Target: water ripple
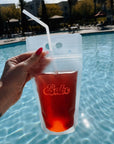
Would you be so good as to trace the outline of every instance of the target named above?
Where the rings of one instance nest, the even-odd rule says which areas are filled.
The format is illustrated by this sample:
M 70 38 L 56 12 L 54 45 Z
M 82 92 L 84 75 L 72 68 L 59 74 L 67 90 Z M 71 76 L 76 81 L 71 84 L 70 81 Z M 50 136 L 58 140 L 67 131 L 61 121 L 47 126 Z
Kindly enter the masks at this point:
M 41 127 L 40 119 L 39 115 L 39 111 L 33 90 L 31 82 L 28 82 L 25 87 L 21 99 L 3 115 L 0 119 L 0 144 L 112 144 L 114 137 L 114 104 L 113 106 L 114 100 L 114 43 L 113 39 L 114 35 L 114 32 L 109 34 L 100 34 L 83 36 L 83 67 L 81 87 L 81 91 L 79 111 L 79 120 L 75 132 L 67 135 L 57 136 L 49 135 L 44 132 Z M 24 52 L 26 52 L 25 45 L 9 45 L 11 46 L 1 49 L 0 50 L 0 67 L 3 68 L 5 63 L 6 59 Z

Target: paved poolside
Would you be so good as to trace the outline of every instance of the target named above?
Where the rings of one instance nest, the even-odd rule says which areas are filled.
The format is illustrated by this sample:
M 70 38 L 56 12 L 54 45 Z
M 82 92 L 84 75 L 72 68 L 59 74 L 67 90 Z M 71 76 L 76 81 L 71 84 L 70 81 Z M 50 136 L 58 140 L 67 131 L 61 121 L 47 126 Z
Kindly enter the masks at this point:
M 26 39 L 26 37 L 18 37 L 20 38 L 16 37 L 18 38 L 13 38 L 1 39 L 0 41 L 0 45 L 2 45 L 14 43 L 22 41 L 25 41 Z
M 114 30 L 114 25 L 109 25 L 107 26 L 106 26 L 102 29 L 99 28 L 95 26 L 82 26 L 79 32 L 81 34 L 94 33 L 108 32 L 113 32 Z
M 84 34 L 94 33 L 109 32 L 114 32 L 114 25 L 107 25 L 109 26 L 105 26 L 104 29 L 99 29 L 95 26 L 81 26 L 79 31 L 75 31 L 75 33 L 79 33 L 83 35 Z M 9 43 L 14 43 L 22 41 L 26 41 L 26 37 L 18 37 L 14 38 L 2 39 L 0 41 L 0 45 L 11 44 Z M 54 34 L 63 34 L 70 33 L 68 31 L 66 32 L 60 31 L 62 32 L 56 33 L 51 33 Z

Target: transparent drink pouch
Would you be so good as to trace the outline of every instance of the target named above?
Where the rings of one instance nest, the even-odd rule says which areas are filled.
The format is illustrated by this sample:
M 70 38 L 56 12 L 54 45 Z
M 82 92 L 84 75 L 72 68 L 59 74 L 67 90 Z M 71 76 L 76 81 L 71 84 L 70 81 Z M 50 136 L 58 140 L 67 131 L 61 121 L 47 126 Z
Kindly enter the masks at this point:
M 50 52 L 48 44 L 47 38 L 45 35 L 39 36 L 28 37 L 26 41 L 27 50 L 30 51 L 36 51 L 39 47 L 43 47 L 44 50 L 49 51 L 49 53 L 47 57 L 51 57 L 52 61 L 51 62 L 45 69 L 42 73 L 36 76 L 33 82 L 33 85 L 40 111 L 41 125 L 44 131 L 49 134 L 56 135 L 68 134 L 74 131 L 78 121 L 78 112 L 79 106 L 80 88 L 81 79 L 82 65 L 82 39 L 80 34 L 62 34 L 60 35 L 51 35 L 52 46 L 53 52 Z

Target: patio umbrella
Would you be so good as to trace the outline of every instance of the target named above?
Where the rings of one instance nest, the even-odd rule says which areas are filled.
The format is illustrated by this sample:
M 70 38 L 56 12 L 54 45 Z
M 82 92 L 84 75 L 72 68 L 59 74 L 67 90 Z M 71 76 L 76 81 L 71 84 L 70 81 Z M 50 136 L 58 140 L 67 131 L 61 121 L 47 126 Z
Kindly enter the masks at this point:
M 30 18 L 31 19 L 26 20 L 29 21 L 34 21 L 34 20 Z M 40 19 L 42 18 L 38 17 L 36 18 Z
M 55 15 L 49 18 L 52 19 L 60 19 L 65 18 L 63 16 Z
M 15 22 L 19 22 L 19 20 L 17 19 L 13 19 L 13 18 L 8 21 L 14 23 Z
M 100 11 L 95 15 L 96 16 L 94 17 L 105 16 L 105 13 L 101 11 Z

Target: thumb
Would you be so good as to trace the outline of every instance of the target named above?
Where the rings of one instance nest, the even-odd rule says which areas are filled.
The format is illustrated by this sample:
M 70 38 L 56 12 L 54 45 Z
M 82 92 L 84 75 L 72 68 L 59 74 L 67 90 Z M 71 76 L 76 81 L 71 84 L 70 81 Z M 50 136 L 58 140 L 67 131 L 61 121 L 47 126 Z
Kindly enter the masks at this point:
M 43 48 L 42 47 L 40 48 L 33 54 L 32 55 L 32 56 L 25 61 L 26 68 L 29 69 L 39 62 L 40 59 L 42 55 Z

